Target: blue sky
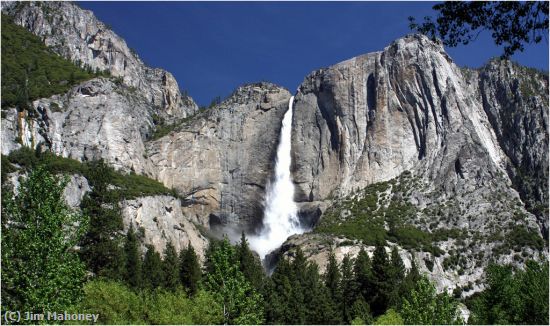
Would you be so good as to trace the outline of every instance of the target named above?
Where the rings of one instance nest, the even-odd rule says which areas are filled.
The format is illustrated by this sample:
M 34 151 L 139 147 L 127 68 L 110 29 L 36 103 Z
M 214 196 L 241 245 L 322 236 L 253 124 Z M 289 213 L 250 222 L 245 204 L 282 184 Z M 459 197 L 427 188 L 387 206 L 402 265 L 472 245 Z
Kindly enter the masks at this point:
M 420 19 L 427 15 L 434 15 L 432 2 L 78 2 L 81 7 L 92 10 L 98 18 L 108 25 L 128 43 L 149 66 L 164 68 L 174 74 L 181 88 L 187 90 L 199 105 L 206 105 L 216 96 L 225 97 L 241 84 L 261 81 L 269 81 L 287 88 L 293 93 L 305 76 L 313 70 L 331 65 L 360 54 L 381 50 L 395 39 L 410 33 L 407 17 L 414 16 Z M 502 49 L 494 45 L 489 33 L 484 31 L 476 41 L 467 46 L 447 49 L 451 57 L 461 66 L 479 67 L 490 58 L 502 54 Z M 515 55 L 513 59 L 525 65 L 548 71 L 549 54 L 547 39 L 540 44 L 527 46 L 526 51 Z

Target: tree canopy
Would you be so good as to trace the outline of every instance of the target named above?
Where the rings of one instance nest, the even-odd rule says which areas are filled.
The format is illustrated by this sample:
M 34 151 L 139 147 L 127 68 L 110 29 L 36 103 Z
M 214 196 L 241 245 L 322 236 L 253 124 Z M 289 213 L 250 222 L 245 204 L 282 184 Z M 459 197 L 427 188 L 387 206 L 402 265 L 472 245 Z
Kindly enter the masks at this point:
M 490 31 L 496 45 L 504 46 L 503 57 L 509 57 L 517 51 L 523 51 L 526 44 L 539 43 L 548 33 L 548 19 L 549 1 L 447 1 L 436 5 L 432 8 L 439 13 L 435 20 L 427 15 L 422 23 L 417 23 L 415 17 L 409 17 L 411 29 L 427 35 L 433 39 L 439 36 L 445 45 L 454 47 L 460 44 L 466 45 L 475 40 L 482 31 L 486 30 Z

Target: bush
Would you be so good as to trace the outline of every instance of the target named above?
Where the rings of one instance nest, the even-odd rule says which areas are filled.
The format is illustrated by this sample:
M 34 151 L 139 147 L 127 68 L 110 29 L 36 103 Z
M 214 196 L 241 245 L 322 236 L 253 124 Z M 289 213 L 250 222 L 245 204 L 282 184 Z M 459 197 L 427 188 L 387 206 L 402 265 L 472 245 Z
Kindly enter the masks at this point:
M 136 292 L 119 282 L 102 280 L 95 280 L 86 284 L 84 288 L 85 295 L 81 303 L 69 310 L 81 313 L 88 313 L 99 314 L 98 323 L 103 324 L 220 324 L 223 320 L 223 309 L 210 293 L 200 291 L 190 299 L 181 287 L 171 291 L 160 290 L 154 291 L 145 290 Z
M 10 153 L 7 157 L 7 161 L 3 163 L 12 163 L 17 164 L 27 170 L 29 170 L 39 165 L 43 166 L 52 173 L 69 174 L 79 174 L 89 179 L 93 169 L 95 162 L 91 162 L 83 163 L 76 160 L 55 155 L 49 152 L 44 152 L 34 151 L 27 147 L 23 146 L 21 148 Z M 115 187 L 115 191 L 117 196 L 124 199 L 130 199 L 142 196 L 165 195 L 177 196 L 174 190 L 166 188 L 162 183 L 144 176 L 133 173 L 127 174 L 116 171 L 109 166 L 107 172 L 109 176 L 110 184 Z

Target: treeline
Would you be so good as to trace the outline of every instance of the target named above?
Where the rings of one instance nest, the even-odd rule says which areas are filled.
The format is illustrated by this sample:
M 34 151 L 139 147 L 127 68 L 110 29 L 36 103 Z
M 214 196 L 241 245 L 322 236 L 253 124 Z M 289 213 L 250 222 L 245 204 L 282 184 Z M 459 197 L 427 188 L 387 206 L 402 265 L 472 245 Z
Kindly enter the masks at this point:
M 278 263 L 271 276 L 266 275 L 257 256 L 251 251 L 244 235 L 236 246 L 225 239 L 211 242 L 206 251 L 202 268 L 197 254 L 189 243 L 179 254 L 170 242 L 160 254 L 151 246 L 141 247 L 141 231 L 130 227 L 127 233 L 123 234 L 116 193 L 109 186 L 109 180 L 100 167 L 88 175 L 92 190 L 84 199 L 80 211 L 73 211 L 64 203 L 63 194 L 67 179 L 53 174 L 43 165 L 28 170 L 28 176 L 22 180 L 17 192 L 2 183 L 2 311 L 67 311 L 99 313 L 100 323 L 109 324 L 404 324 L 461 324 L 457 300 L 445 293 L 437 294 L 434 286 L 419 273 L 414 262 L 407 270 L 395 246 L 388 253 L 383 243 L 378 243 L 371 256 L 362 248 L 355 258 L 347 256 L 339 264 L 334 254 L 330 254 L 325 272 L 321 274 L 317 265 L 307 260 L 299 248 Z M 470 323 L 527 323 L 548 324 L 548 266 L 544 263 L 528 262 L 525 271 L 499 266 L 489 267 L 487 290 L 466 301 L 472 312 Z

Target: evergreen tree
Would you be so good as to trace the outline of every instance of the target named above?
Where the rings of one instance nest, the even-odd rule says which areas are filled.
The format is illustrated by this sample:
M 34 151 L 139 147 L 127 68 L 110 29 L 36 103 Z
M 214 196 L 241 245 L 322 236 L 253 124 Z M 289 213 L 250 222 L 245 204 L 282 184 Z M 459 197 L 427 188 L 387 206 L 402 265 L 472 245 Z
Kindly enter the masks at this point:
M 331 298 L 337 311 L 341 311 L 341 308 L 343 297 L 341 282 L 342 275 L 341 277 L 340 270 L 334 253 L 332 250 L 329 254 L 329 258 L 328 263 L 324 277 L 326 286 L 329 292 Z
M 342 315 L 344 323 L 350 323 L 354 317 L 351 310 L 353 304 L 356 298 L 357 294 L 357 286 L 354 278 L 353 269 L 353 261 L 349 255 L 345 255 L 342 261 L 341 270 L 342 278 L 341 282 L 342 302 Z
M 277 324 L 290 324 L 297 323 L 294 319 L 295 307 L 291 307 L 291 300 L 293 293 L 294 276 L 292 271 L 292 267 L 288 259 L 283 258 L 278 263 L 272 275 L 268 280 L 265 287 L 263 289 L 263 295 L 265 299 L 266 319 L 268 323 Z
M 374 286 L 373 297 L 372 297 L 370 306 L 374 315 L 377 316 L 385 312 L 388 306 L 388 297 L 391 290 L 391 285 L 388 274 L 389 266 L 386 252 L 383 243 L 376 244 L 372 262 L 372 267 Z
M 102 160 L 90 163 L 88 176 L 88 180 L 93 190 L 85 196 L 81 204 L 82 211 L 90 218 L 89 227 L 88 231 L 83 240 L 82 245 L 81 257 L 86 262 L 89 269 L 97 275 L 107 277 L 113 279 L 121 279 L 124 273 L 124 263 L 120 232 L 123 228 L 122 219 L 118 205 L 119 200 L 115 192 L 109 190 L 108 186 L 111 179 L 111 170 Z
M 180 278 L 181 282 L 191 296 L 196 294 L 198 290 L 201 279 L 201 269 L 198 258 L 193 247 L 189 241 L 188 247 L 180 252 Z
M 303 297 L 304 303 L 306 320 L 305 321 L 306 324 L 341 324 L 341 314 L 337 304 L 332 300 L 330 289 L 324 285 L 319 276 L 318 266 L 314 263 L 309 262 L 306 266 L 306 277 L 302 284 Z
M 164 283 L 164 288 L 171 290 L 175 290 L 180 282 L 179 281 L 179 265 L 178 256 L 176 251 L 172 243 L 168 242 L 164 251 L 163 265 Z
M 373 319 L 371 314 L 369 304 L 365 300 L 361 294 L 353 303 L 353 304 L 350 308 L 350 314 L 352 317 L 351 323 L 356 325 L 358 324 L 362 325 L 367 324 L 371 324 Z
M 162 262 L 160 255 L 155 249 L 152 245 L 146 245 L 147 251 L 144 258 L 143 267 L 143 280 L 146 287 L 150 289 L 155 289 L 163 285 L 164 281 L 163 269 Z
M 307 271 L 307 261 L 300 247 L 298 247 L 296 251 L 295 256 L 291 264 L 291 278 L 290 276 L 292 291 L 289 304 L 292 312 L 291 316 L 295 323 L 302 324 L 307 323 L 307 316 L 309 311 L 304 303 L 307 302 L 305 298 L 307 296 L 312 297 L 313 288 L 311 287 L 307 288 L 306 284 L 308 280 Z
M 400 292 L 400 298 L 402 299 L 410 295 L 411 291 L 415 288 L 417 282 L 419 281 L 421 277 L 416 264 L 415 262 L 414 255 L 412 257 L 411 263 L 411 267 L 407 273 L 400 287 L 399 294 Z
M 357 292 L 354 297 L 357 298 L 361 295 L 368 303 L 374 294 L 374 278 L 372 270 L 372 264 L 370 259 L 366 251 L 362 247 L 355 261 L 354 268 L 354 276 L 356 284 L 356 290 Z
M 261 287 L 263 282 L 264 274 L 262 266 L 260 261 L 254 255 L 250 249 L 244 233 L 243 231 L 241 238 L 241 241 L 237 248 L 237 259 L 238 259 L 241 272 L 243 273 L 245 277 L 253 286 L 258 291 Z
M 125 281 L 132 287 L 137 288 L 142 285 L 142 258 L 140 250 L 140 246 L 135 232 L 132 224 L 131 223 L 127 234 L 124 246 L 125 256 Z
M 390 264 L 388 270 L 388 276 L 390 293 L 389 294 L 388 302 L 390 306 L 398 306 L 401 296 L 401 292 L 400 290 L 404 280 L 405 274 L 405 267 L 401 258 L 399 254 L 396 246 L 394 246 L 391 252 L 391 256 Z
M 2 187 L 2 239 L 1 243 L 2 281 L 2 311 L 11 310 L 28 311 L 32 312 L 61 311 L 74 304 L 80 299 L 85 275 L 85 267 L 73 249 L 85 231 L 86 221 L 81 214 L 72 211 L 65 202 L 63 194 L 67 182 L 51 174 L 43 168 L 37 168 L 21 183 L 17 196 Z

